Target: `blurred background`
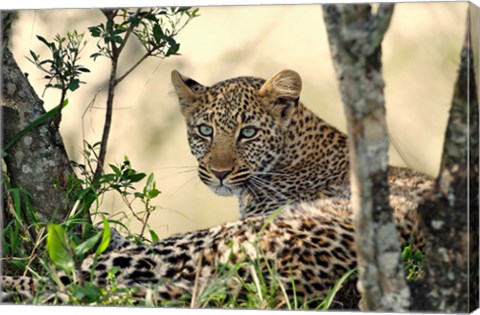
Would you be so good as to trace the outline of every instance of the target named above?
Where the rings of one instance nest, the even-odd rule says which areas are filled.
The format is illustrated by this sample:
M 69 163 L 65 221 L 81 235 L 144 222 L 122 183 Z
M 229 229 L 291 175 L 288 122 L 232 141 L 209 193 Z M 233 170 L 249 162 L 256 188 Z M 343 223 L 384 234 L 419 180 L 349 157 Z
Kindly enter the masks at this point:
M 309 5 L 244 6 L 200 7 L 200 16 L 187 25 L 176 39 L 181 43 L 180 54 L 163 60 L 156 58 L 148 59 L 118 86 L 115 98 L 113 121 L 106 162 L 110 164 L 121 163 L 126 155 L 136 170 L 154 174 L 161 194 L 154 201 L 158 207 L 151 217 L 150 225 L 161 238 L 174 233 L 208 227 L 239 218 L 236 198 L 216 196 L 199 181 L 195 168 L 196 162 L 189 150 L 184 123 L 170 81 L 170 72 L 174 69 L 206 85 L 235 76 L 249 75 L 267 78 L 279 71 L 287 68 L 297 70 L 303 79 L 302 102 L 318 115 L 342 130 L 346 130 L 345 120 L 324 26 L 321 5 Z M 396 3 L 392 21 L 383 44 L 383 59 L 388 126 L 390 134 L 390 163 L 396 165 L 406 165 L 433 175 L 438 171 L 445 128 L 465 30 L 465 21 L 468 3 Z M 103 22 L 104 18 L 99 9 L 83 10 L 55 10 L 21 11 L 13 31 L 11 43 L 15 58 L 38 94 L 42 96 L 46 82 L 40 72 L 26 59 L 31 49 L 46 59 L 48 50 L 36 38 L 37 33 L 51 42 L 56 33 L 64 34 L 75 29 L 85 33 L 88 43 L 80 62 L 92 71 L 81 78 L 88 83 L 69 95 L 69 105 L 63 112 L 61 131 L 70 159 L 82 163 L 83 140 L 93 144 L 100 140 L 104 122 L 106 86 L 110 70 L 109 62 L 103 57 L 94 62 L 88 56 L 96 50 L 96 39 L 90 37 L 88 27 Z M 103 200 L 101 210 L 125 219 L 133 231 L 138 232 L 142 224 L 132 219 L 121 200 L 112 195 Z M 141 46 L 132 41 L 120 60 L 120 73 L 129 68 L 142 54 Z M 55 106 L 59 99 L 59 92 L 49 89 L 43 96 L 47 111 Z

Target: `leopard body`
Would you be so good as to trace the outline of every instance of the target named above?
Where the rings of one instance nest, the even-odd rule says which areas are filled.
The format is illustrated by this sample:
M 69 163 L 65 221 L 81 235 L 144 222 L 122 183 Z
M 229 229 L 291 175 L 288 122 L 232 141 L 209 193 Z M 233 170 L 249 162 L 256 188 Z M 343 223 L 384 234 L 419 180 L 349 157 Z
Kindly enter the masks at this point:
M 342 275 L 356 266 L 356 254 L 350 197 L 348 143 L 346 135 L 315 115 L 300 102 L 301 79 L 295 71 L 285 70 L 267 80 L 251 77 L 242 77 L 226 80 L 209 87 L 173 71 L 172 79 L 186 123 L 190 147 L 199 164 L 198 171 L 200 179 L 218 195 L 234 195 L 238 196 L 241 220 L 215 227 L 172 236 L 152 245 L 136 245 L 128 241 L 118 241 L 108 253 L 103 254 L 95 261 L 91 256 L 82 263 L 80 272 L 87 280 L 93 271 L 93 282 L 101 286 L 106 285 L 109 270 L 116 266 L 119 270 L 115 277 L 121 286 L 137 288 L 139 297 L 152 291 L 157 300 L 178 300 L 185 294 L 200 296 L 221 274 L 219 267 L 254 260 L 260 264 L 260 271 L 266 280 L 279 280 L 287 295 L 308 301 L 324 297 Z M 422 246 L 423 240 L 419 218 L 416 209 L 419 201 L 433 186 L 433 179 L 419 172 L 404 168 L 390 167 L 388 171 L 391 196 L 390 203 L 401 241 L 404 245 L 415 231 L 416 246 Z M 250 267 L 240 267 L 237 272 L 238 277 L 224 279 L 228 287 L 237 293 L 242 291 L 241 280 L 256 276 Z M 31 290 L 37 284 L 29 278 L 3 277 L 3 285 Z

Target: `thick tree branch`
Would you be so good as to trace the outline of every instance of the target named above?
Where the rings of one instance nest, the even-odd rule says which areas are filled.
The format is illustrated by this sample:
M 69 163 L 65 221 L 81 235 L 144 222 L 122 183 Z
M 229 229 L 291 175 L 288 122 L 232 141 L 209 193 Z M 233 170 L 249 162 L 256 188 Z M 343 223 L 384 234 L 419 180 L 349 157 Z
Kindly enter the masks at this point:
M 476 85 L 470 35 L 470 22 L 467 18 L 467 27 L 465 39 L 461 54 L 461 60 L 446 132 L 441 165 L 434 193 L 419 208 L 425 227 L 426 242 L 425 281 L 412 284 L 412 291 L 416 297 L 411 310 L 422 311 L 422 310 L 460 313 L 473 311 L 478 305 L 478 189 L 479 181 L 478 162 L 479 122 L 477 86 Z M 469 286 L 471 280 L 473 285 Z
M 3 11 L 2 9 L 1 14 L 1 23 L 2 27 L 1 42 L 2 52 L 4 47 L 9 47 L 10 37 L 13 22 L 14 23 L 17 19 L 18 21 L 18 15 L 17 11 Z
M 70 209 L 65 190 L 68 175 L 73 174 L 61 137 L 55 128 L 51 128 L 49 124 L 45 124 L 28 132 L 13 145 L 6 153 L 4 158 L 12 184 L 25 189 L 30 193 L 32 204 L 42 221 L 60 220 L 64 218 Z M 2 109 L 4 113 L 3 128 L 4 143 L 10 143 L 19 132 L 45 113 L 43 104 L 16 63 L 10 50 L 6 47 L 2 59 L 2 66 L 1 71 L 3 83 L 2 88 Z
M 388 311 L 405 311 L 409 305 L 409 290 L 406 284 L 401 259 L 399 243 L 389 204 L 389 190 L 387 179 L 388 157 L 388 142 L 383 90 L 384 85 L 381 66 L 381 43 L 390 21 L 393 11 L 393 4 L 381 5 L 377 15 L 372 15 L 370 5 L 359 4 L 333 5 L 323 5 L 324 18 L 327 29 L 331 52 L 340 85 L 340 91 L 346 114 L 348 125 L 352 196 L 352 205 L 354 210 L 359 276 L 359 287 L 363 301 L 362 306 L 365 310 Z

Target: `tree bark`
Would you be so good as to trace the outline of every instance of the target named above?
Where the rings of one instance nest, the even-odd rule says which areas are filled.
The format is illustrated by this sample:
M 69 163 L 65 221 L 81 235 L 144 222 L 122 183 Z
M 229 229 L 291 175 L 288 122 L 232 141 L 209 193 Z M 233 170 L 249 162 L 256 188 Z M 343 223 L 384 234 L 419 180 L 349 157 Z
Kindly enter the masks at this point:
M 434 193 L 420 205 L 419 210 L 425 225 L 426 244 L 425 261 L 425 277 L 423 282 L 413 283 L 412 289 L 415 299 L 411 309 L 417 311 L 435 311 L 460 313 L 473 311 L 478 305 L 478 213 L 479 209 L 478 192 L 479 181 L 478 162 L 479 125 L 478 101 L 470 34 L 470 21 L 468 15 L 466 34 L 461 54 L 461 60 L 446 132 L 441 165 Z
M 14 186 L 23 188 L 29 192 L 32 205 L 38 215 L 39 219 L 43 221 L 61 220 L 65 218 L 70 208 L 65 186 L 69 175 L 73 174 L 61 137 L 57 129 L 53 128 L 47 123 L 29 131 L 7 150 L 4 159 L 11 182 Z M 45 113 L 42 100 L 41 101 L 16 63 L 12 54 L 6 47 L 2 56 L 1 76 L 3 81 L 2 88 L 3 133 L 4 145 L 9 144 L 19 132 Z
M 9 45 L 12 26 L 15 21 L 18 20 L 18 15 L 17 11 L 3 11 L 2 9 L 1 14 L 2 35 L 1 41 L 2 39 L 1 44 L 2 50 Z
M 376 15 L 372 14 L 370 4 L 340 5 L 331 4 L 322 6 L 332 57 L 339 82 L 341 95 L 348 123 L 352 199 L 356 236 L 359 278 L 358 287 L 362 295 L 361 309 L 367 310 L 400 312 L 408 309 L 410 295 L 405 279 L 399 243 L 389 204 L 389 189 L 387 179 L 388 157 L 388 139 L 385 115 L 381 55 L 381 44 L 393 13 L 394 4 L 381 4 Z

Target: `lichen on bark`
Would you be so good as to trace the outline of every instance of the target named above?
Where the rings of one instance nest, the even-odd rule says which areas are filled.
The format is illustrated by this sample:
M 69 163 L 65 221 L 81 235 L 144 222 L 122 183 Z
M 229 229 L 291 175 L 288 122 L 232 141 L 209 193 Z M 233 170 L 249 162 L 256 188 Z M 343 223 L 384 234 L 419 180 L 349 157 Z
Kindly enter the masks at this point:
M 52 221 L 64 219 L 70 207 L 65 188 L 68 176 L 73 174 L 61 137 L 57 129 L 51 127 L 46 123 L 29 131 L 8 149 L 4 158 L 10 180 L 13 186 L 24 188 L 30 194 L 32 206 L 41 221 Z M 42 100 L 38 97 L 29 82 L 16 63 L 12 54 L 6 47 L 2 56 L 1 78 L 2 76 L 2 89 L 3 133 L 4 145 L 9 144 L 19 132 L 45 113 Z
M 424 279 L 410 284 L 415 299 L 411 309 L 417 311 L 438 311 L 450 313 L 466 313 L 478 308 L 478 213 L 479 209 L 478 196 L 479 174 L 478 170 L 479 114 L 477 89 L 470 35 L 471 29 L 470 19 L 467 18 L 466 34 L 461 54 L 459 69 L 454 91 L 444 143 L 441 165 L 435 188 L 431 195 L 418 207 L 423 220 L 426 238 L 425 271 Z

